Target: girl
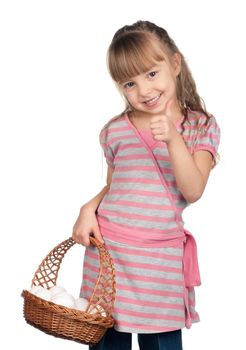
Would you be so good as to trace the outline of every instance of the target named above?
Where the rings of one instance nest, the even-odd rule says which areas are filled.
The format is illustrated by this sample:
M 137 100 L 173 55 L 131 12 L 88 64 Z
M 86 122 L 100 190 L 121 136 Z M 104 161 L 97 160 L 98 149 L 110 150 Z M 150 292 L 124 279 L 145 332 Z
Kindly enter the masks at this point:
M 113 259 L 116 271 L 116 297 L 113 316 L 115 320 L 115 326 L 107 331 L 105 335 L 97 345 L 90 348 L 96 350 L 131 349 L 131 333 L 138 333 L 138 342 L 141 350 L 153 349 L 178 350 L 182 349 L 181 329 L 199 321 L 199 316 L 195 309 L 195 297 L 194 286 L 201 285 L 195 240 L 189 231 L 184 228 L 182 212 L 189 204 L 195 202 L 202 196 L 211 170 L 217 164 L 220 129 L 214 116 L 208 113 L 196 90 L 196 86 L 184 57 L 166 31 L 154 24 L 147 21 L 138 21 L 132 25 L 123 27 L 116 32 L 109 47 L 107 59 L 110 74 L 126 103 L 126 109 L 119 115 L 111 119 L 100 131 L 100 141 L 108 165 L 107 184 L 98 195 L 81 207 L 80 214 L 73 228 L 73 239 L 87 247 L 84 259 L 84 273 L 81 291 L 81 296 L 89 299 L 95 283 L 99 264 L 96 248 L 89 246 L 89 237 L 91 233 L 106 245 Z

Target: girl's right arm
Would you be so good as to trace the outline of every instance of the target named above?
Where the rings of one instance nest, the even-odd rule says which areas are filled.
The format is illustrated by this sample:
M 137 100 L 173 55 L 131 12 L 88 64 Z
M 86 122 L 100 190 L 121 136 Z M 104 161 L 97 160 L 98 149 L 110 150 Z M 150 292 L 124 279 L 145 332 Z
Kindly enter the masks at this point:
M 72 236 L 75 242 L 79 243 L 85 246 L 89 246 L 90 244 L 89 237 L 92 232 L 94 237 L 103 243 L 104 243 L 98 224 L 96 216 L 96 211 L 101 201 L 105 195 L 108 191 L 110 187 L 111 182 L 114 169 L 110 166 L 108 166 L 107 175 L 107 185 L 94 197 L 80 208 L 80 212 L 78 217 L 73 227 L 73 231 Z

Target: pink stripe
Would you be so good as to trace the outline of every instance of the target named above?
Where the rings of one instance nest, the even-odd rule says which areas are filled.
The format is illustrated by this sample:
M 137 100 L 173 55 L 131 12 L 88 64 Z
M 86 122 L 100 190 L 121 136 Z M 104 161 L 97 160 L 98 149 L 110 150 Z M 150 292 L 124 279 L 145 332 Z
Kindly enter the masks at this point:
M 134 165 L 132 166 L 119 166 L 117 167 L 117 171 L 137 171 L 137 170 L 141 171 L 146 170 L 146 171 L 155 172 L 155 167 L 153 166 L 140 166 Z
M 115 183 L 139 183 L 152 184 L 156 184 L 161 185 L 161 183 L 159 179 L 153 179 L 137 178 L 125 178 L 116 177 L 118 178 L 114 178 L 113 181 Z
M 184 317 L 177 316 L 171 315 L 157 314 L 147 313 L 129 310 L 119 308 L 115 308 L 114 311 L 119 313 L 120 314 L 143 318 L 147 318 L 163 320 L 169 320 L 181 322 L 184 322 Z
M 172 168 L 168 168 L 164 166 L 162 166 L 159 164 L 158 164 L 162 174 L 173 174 L 173 169 Z
M 179 292 L 160 290 L 155 290 L 146 288 L 142 288 L 138 287 L 125 285 L 123 284 L 117 283 L 117 290 L 128 291 L 130 291 L 134 293 L 139 293 L 141 294 L 150 296 L 151 295 L 163 296 L 177 298 L 183 298 L 183 293 Z M 88 281 L 95 285 L 97 278 L 94 278 L 89 275 L 90 274 L 84 273 L 83 279 Z M 93 288 L 86 286 L 85 285 L 83 290 L 93 291 Z M 117 294 L 116 297 L 117 299 Z
M 179 280 L 174 280 L 170 279 L 160 278 L 148 276 L 143 276 L 130 273 L 128 273 L 117 271 L 116 274 L 119 277 L 130 279 L 132 281 L 136 281 L 151 282 L 169 285 L 172 285 L 183 286 L 184 283 L 183 280 L 177 281 Z
M 162 192 L 158 192 L 138 190 L 130 190 L 132 191 L 126 190 L 122 190 L 119 189 L 115 190 L 110 190 L 110 194 L 135 194 L 141 196 L 158 197 L 165 198 L 169 198 L 166 193 Z M 162 208 L 165 210 L 165 207 Z
M 124 212 L 108 210 L 104 209 L 101 209 L 97 211 L 100 212 L 101 215 L 117 217 L 122 217 L 130 219 L 134 219 L 147 221 L 162 222 L 173 222 L 174 220 L 174 218 L 173 217 L 167 218 L 155 216 L 149 216 L 137 214 L 124 213 Z
M 137 323 L 132 323 L 124 321 L 118 321 L 117 319 L 117 325 L 121 327 L 141 329 L 144 330 L 162 332 L 168 331 L 177 330 L 177 328 L 169 327 L 165 326 L 161 327 L 148 325 L 144 325 Z M 179 326 L 178 330 L 180 328 Z
M 122 205 L 130 207 L 147 208 L 163 210 L 163 205 L 153 204 L 147 204 L 139 202 L 128 201 L 120 200 L 115 201 L 109 200 L 104 200 L 103 204 Z M 172 207 L 170 206 L 165 206 L 165 210 L 172 210 Z
M 141 154 L 135 153 L 137 154 L 134 154 L 122 156 L 117 155 L 117 160 L 127 160 L 144 159 L 149 160 L 149 157 L 147 153 L 145 154 Z M 156 154 L 155 157 L 158 160 L 163 161 L 170 162 L 170 158 L 169 155 L 162 155 Z M 164 168 L 167 169 L 169 168 Z
M 201 127 L 205 126 L 204 124 L 206 120 L 206 118 L 205 118 L 201 117 L 203 118 L 199 118 L 191 119 L 192 120 L 196 122 L 192 125 L 187 124 L 185 127 L 185 129 L 197 131 L 197 129 L 201 128 Z M 218 125 L 214 120 L 210 120 L 207 126 L 208 127 L 214 129 L 218 127 L 217 125 Z M 188 119 L 190 120 L 190 118 Z
M 190 298 L 189 299 L 189 306 L 191 306 L 195 307 L 195 300 Z
M 126 127 L 118 127 L 118 128 L 116 127 L 112 127 L 108 128 L 108 134 L 110 134 L 116 132 L 126 131 L 130 130 L 128 126 L 124 126 Z
M 210 146 L 206 144 L 199 143 L 198 145 L 193 148 L 193 154 L 195 151 L 202 150 L 207 150 L 211 152 L 212 152 L 213 155 L 217 154 L 216 153 L 215 148 Z
M 107 246 L 111 251 L 120 252 L 131 255 L 136 255 L 138 256 L 141 252 L 141 256 L 152 257 L 168 260 L 175 261 L 182 261 L 182 256 L 177 256 L 169 254 L 165 254 L 158 252 L 153 252 L 145 250 L 129 249 L 131 248 L 124 247 L 124 248 L 113 246 L 109 244 L 107 244 Z M 180 252 L 182 252 L 182 247 L 175 247 L 175 249 L 180 249 Z
M 161 154 L 155 154 L 155 158 L 158 160 L 156 161 L 160 160 L 158 161 L 163 161 L 170 162 L 170 158 L 168 154 L 167 155 L 165 154 L 159 155 Z
M 143 306 L 155 307 L 162 308 L 166 308 L 173 309 L 182 310 L 184 309 L 183 304 L 177 304 L 165 303 L 157 301 L 156 302 L 150 301 L 141 300 L 137 299 L 129 298 L 127 297 L 117 296 L 117 301 L 119 302 L 123 302 L 123 303 L 136 305 Z
M 137 149 L 141 148 L 141 150 L 145 150 L 145 149 L 141 143 L 136 143 L 132 144 L 120 144 L 118 148 L 118 151 L 127 149 L 131 149 L 131 150 L 135 148 Z M 147 155 L 147 152 L 146 153 Z
M 211 138 L 212 139 L 218 142 L 219 140 L 218 134 L 211 131 L 209 133 L 208 131 L 205 135 L 205 137 Z
M 113 190 L 110 190 L 110 194 L 118 194 L 116 195 L 125 194 L 136 194 L 140 196 L 148 196 L 152 198 L 154 197 L 169 198 L 166 193 L 149 191 L 139 190 L 126 190 L 117 189 Z M 181 193 L 179 194 L 172 194 L 173 201 L 174 200 L 184 200 L 184 198 Z M 162 209 L 167 210 L 171 207 L 166 205 L 165 208 L 163 205 Z M 175 208 L 178 210 L 179 210 L 179 208 Z M 166 182 L 168 182 L 167 180 Z M 114 180 L 113 181 L 114 183 Z
M 128 160 L 143 159 L 149 160 L 149 157 L 147 153 L 145 154 L 134 154 L 122 156 L 117 155 L 117 160 Z
M 92 294 L 93 290 L 93 288 L 90 288 L 90 287 L 86 285 L 82 285 L 80 291 L 80 292 L 90 294 Z
M 105 158 L 111 162 L 112 163 L 113 163 L 113 159 L 115 158 L 108 156 L 110 155 L 106 155 Z
M 160 290 L 156 290 L 145 288 L 136 287 L 124 285 L 124 284 L 117 283 L 117 286 L 118 290 L 122 290 L 130 291 L 134 293 L 138 293 L 146 295 L 158 295 L 162 296 L 171 297 L 183 298 L 183 293 L 179 292 L 170 291 Z
M 199 318 L 199 316 L 197 312 L 193 313 L 195 312 L 190 312 L 190 317 L 191 315 L 192 320 L 198 320 Z

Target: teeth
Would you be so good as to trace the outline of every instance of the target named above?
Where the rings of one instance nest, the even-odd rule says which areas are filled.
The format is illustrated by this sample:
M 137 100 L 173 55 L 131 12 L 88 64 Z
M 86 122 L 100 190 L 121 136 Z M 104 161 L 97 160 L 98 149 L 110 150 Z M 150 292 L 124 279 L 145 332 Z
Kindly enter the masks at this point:
M 144 102 L 146 103 L 149 104 L 147 103 L 152 103 L 156 101 L 158 98 L 159 100 L 160 95 L 160 94 L 154 98 L 150 100 Z

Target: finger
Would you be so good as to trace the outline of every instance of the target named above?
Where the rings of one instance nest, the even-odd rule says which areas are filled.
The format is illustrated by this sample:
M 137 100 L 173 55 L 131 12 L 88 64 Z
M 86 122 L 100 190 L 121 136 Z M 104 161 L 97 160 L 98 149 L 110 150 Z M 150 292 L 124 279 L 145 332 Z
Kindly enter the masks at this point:
M 161 123 L 166 121 L 166 117 L 165 114 L 163 115 L 159 115 L 151 117 L 150 122 L 150 126 L 155 127 L 160 125 Z
M 104 243 L 104 241 L 100 232 L 99 227 L 94 227 L 93 230 L 93 234 L 95 238 L 99 240 L 103 245 Z

